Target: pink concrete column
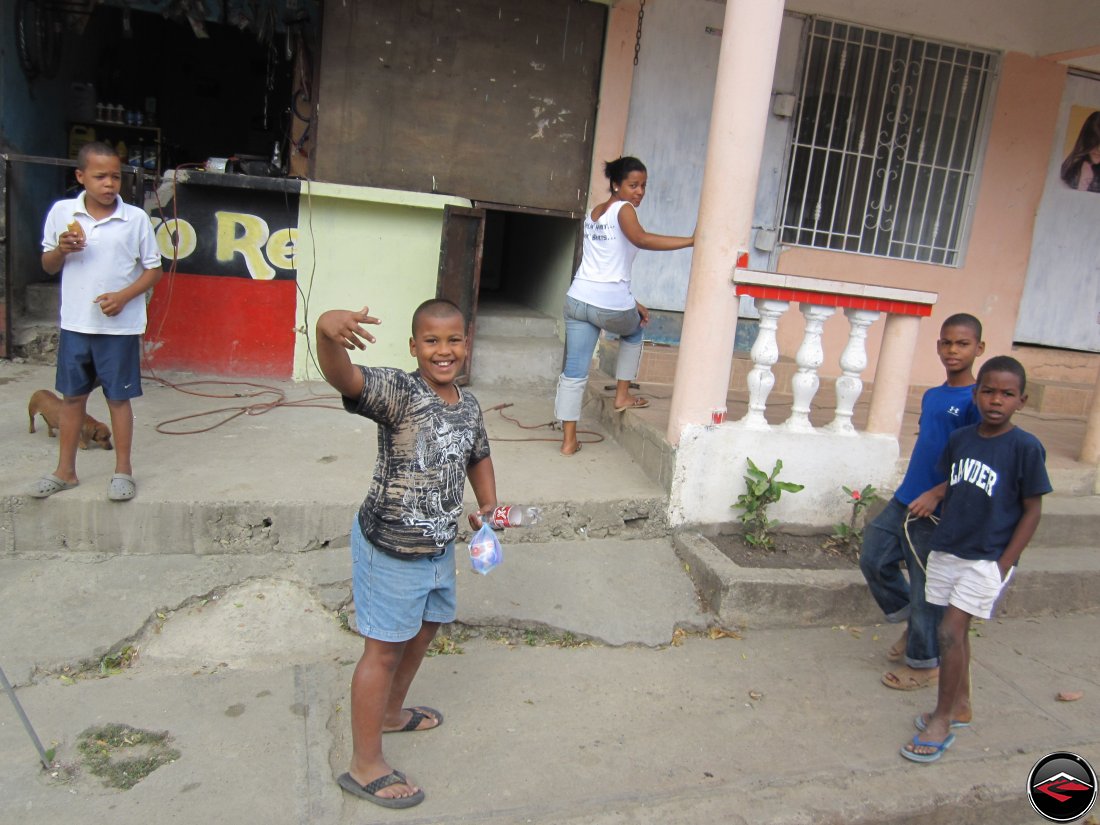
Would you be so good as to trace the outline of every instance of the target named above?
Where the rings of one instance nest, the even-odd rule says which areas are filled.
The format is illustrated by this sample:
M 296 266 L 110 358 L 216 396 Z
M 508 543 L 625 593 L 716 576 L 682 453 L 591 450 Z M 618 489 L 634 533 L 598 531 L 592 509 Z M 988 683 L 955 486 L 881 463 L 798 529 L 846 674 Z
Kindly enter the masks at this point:
M 1094 388 L 1091 408 L 1081 452 L 1079 457 L 1079 461 L 1087 464 L 1100 465 L 1100 374 L 1098 374 Z M 1100 473 L 1098 473 L 1097 484 L 1097 492 L 1100 492 Z
M 901 425 L 908 393 L 911 370 L 919 330 L 920 318 L 912 315 L 889 314 L 886 319 L 876 370 L 867 426 L 867 432 L 884 434 L 896 437 L 900 434 Z
M 731 283 L 738 250 L 748 250 L 758 178 L 784 6 L 783 0 L 727 0 L 691 271 L 667 433 L 669 443 L 678 444 L 683 427 L 689 423 L 707 424 L 713 408 L 725 407 L 739 304 Z

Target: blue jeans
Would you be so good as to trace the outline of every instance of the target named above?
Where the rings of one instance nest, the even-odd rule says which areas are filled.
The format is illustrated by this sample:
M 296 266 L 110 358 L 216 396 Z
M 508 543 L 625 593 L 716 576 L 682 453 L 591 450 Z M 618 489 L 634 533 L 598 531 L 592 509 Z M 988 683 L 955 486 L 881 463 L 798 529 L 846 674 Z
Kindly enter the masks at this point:
M 630 381 L 636 378 L 641 358 L 643 333 L 640 315 L 636 308 L 625 310 L 609 310 L 596 307 L 567 296 L 563 307 L 566 335 L 563 370 L 559 378 L 555 404 L 555 418 L 564 421 L 579 421 L 590 365 L 601 330 L 618 335 L 620 342 L 615 379 Z
M 929 550 L 928 544 L 934 524 L 928 519 L 913 519 L 909 525 L 909 534 L 920 563 L 915 562 L 905 535 L 904 524 L 909 509 L 894 497 L 885 508 L 865 529 L 860 556 L 860 566 L 872 595 L 890 622 L 909 621 L 905 661 L 912 668 L 931 668 L 939 665 L 937 630 L 944 608 L 927 603 L 925 596 L 925 571 Z M 900 566 L 903 562 L 908 570 L 908 581 L 904 578 Z

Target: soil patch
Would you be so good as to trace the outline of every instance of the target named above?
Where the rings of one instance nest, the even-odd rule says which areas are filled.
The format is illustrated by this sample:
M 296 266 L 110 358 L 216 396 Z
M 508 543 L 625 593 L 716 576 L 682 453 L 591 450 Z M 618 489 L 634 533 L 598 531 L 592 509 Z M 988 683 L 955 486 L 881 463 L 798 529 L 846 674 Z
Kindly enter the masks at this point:
M 827 535 L 804 535 L 776 534 L 775 539 L 775 549 L 767 550 L 751 545 L 738 534 L 725 534 L 708 538 L 719 550 L 736 564 L 743 567 L 782 569 L 816 569 L 849 570 L 858 568 L 858 560 L 852 551 L 827 548 Z

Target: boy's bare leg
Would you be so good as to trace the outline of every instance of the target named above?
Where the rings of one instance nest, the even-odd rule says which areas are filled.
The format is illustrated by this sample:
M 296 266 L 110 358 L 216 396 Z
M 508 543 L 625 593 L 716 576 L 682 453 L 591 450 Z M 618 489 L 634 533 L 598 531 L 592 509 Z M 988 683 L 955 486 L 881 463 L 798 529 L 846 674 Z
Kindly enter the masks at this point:
M 926 729 L 919 737 L 924 741 L 942 743 L 950 733 L 950 721 L 954 718 L 953 713 L 960 708 L 960 700 L 969 708 L 969 631 L 971 615 L 950 604 L 945 611 L 939 627 L 938 637 L 940 648 L 940 672 L 936 708 L 927 719 Z M 909 743 L 905 749 L 918 754 L 930 754 L 935 752 L 935 747 L 919 746 Z
M 563 437 L 561 451 L 562 455 L 571 455 L 576 452 L 580 447 L 577 435 L 577 421 L 562 421 Z
M 382 756 L 382 728 L 389 695 L 407 643 L 394 643 L 365 638 L 363 653 L 354 671 L 351 689 L 351 722 L 353 751 L 349 772 L 353 779 L 362 786 L 389 774 L 393 770 Z M 376 795 L 386 798 L 413 796 L 419 789 L 412 785 L 398 783 L 379 790 Z
M 54 474 L 57 478 L 69 483 L 78 483 L 76 469 L 76 455 L 86 410 L 88 394 L 73 397 L 65 396 L 60 410 L 59 433 L 59 456 L 57 468 Z
M 132 463 L 131 459 L 134 429 L 132 407 L 130 399 L 115 401 L 107 399 L 114 438 L 115 455 L 116 461 L 115 472 L 121 474 L 132 475 Z
M 405 643 L 405 648 L 392 679 L 382 727 L 386 731 L 400 730 L 411 719 L 411 713 L 405 713 L 403 707 L 407 694 L 430 645 L 441 625 L 437 622 L 423 622 L 420 632 L 412 639 Z M 435 726 L 422 720 L 421 727 L 425 729 Z

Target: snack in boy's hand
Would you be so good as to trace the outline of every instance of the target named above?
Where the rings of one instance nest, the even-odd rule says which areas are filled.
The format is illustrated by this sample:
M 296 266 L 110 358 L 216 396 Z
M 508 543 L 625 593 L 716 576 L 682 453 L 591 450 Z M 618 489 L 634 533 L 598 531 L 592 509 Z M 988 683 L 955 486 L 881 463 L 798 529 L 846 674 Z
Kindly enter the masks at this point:
M 79 241 L 83 242 L 86 238 L 85 233 L 79 221 L 75 219 L 66 227 L 67 232 L 75 236 Z

